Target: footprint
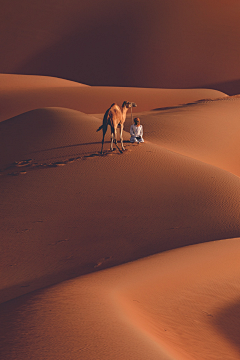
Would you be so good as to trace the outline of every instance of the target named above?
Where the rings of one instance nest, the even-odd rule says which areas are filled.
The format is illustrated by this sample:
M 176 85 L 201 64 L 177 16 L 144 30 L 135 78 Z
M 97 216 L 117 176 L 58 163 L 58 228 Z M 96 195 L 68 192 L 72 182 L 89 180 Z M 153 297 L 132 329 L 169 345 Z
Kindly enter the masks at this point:
M 64 162 L 58 162 L 54 164 L 56 164 L 56 166 L 65 166 L 67 164 Z
M 18 167 L 30 166 L 32 162 L 32 159 L 26 159 L 28 160 L 23 160 L 14 162 L 13 164 Z
M 9 176 L 18 176 L 20 174 L 17 172 L 11 172 L 13 173 L 8 173 Z

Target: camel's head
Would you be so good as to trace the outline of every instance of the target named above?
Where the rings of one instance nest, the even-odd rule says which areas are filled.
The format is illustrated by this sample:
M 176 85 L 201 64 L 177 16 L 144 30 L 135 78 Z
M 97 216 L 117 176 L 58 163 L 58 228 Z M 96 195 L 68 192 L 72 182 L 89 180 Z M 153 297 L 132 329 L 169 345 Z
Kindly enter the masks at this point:
M 137 107 L 136 103 L 131 102 L 127 101 L 124 101 L 122 105 L 122 108 L 126 107 L 127 108 Z

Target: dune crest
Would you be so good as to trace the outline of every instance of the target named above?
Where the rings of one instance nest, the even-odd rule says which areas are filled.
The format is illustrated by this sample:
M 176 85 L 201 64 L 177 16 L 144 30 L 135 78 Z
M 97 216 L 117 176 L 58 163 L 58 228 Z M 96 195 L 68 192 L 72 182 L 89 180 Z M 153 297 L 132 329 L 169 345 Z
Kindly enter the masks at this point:
M 87 86 L 87 85 L 59 78 L 47 76 L 28 75 L 12 74 L 0 74 L 0 92 L 3 92 L 7 90 L 19 90 L 34 89 L 54 87 L 72 87 Z
M 236 96 L 234 97 L 229 97 L 212 100 L 208 100 L 180 106 L 159 109 L 149 112 L 137 113 L 144 125 L 145 137 L 148 140 L 165 148 L 173 151 L 221 168 L 234 174 L 240 177 L 240 169 L 239 164 L 240 154 L 239 137 L 240 131 L 239 122 L 240 98 Z M 131 118 L 128 117 L 125 128 L 128 132 L 131 125 Z
M 6 74 L 0 74 L 0 82 L 2 78 L 2 86 L 0 83 L 0 105 L 1 109 L 0 118 L 0 122 L 10 118 L 35 109 L 46 107 L 63 107 L 91 114 L 104 113 L 114 101 L 120 105 L 125 101 L 132 101 L 138 103 L 138 111 L 145 111 L 162 106 L 174 106 L 206 98 L 215 99 L 221 97 L 226 97 L 227 95 L 219 91 L 206 89 L 160 89 L 123 87 L 109 87 L 97 86 L 91 87 L 71 81 L 50 77 L 16 75 Z

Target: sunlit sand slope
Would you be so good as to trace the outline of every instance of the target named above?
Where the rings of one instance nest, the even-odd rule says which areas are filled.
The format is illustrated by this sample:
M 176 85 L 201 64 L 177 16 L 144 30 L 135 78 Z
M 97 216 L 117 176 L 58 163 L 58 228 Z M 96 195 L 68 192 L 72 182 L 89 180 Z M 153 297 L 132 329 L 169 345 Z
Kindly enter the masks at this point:
M 144 111 L 163 106 L 173 106 L 199 100 L 208 98 L 213 99 L 227 96 L 223 93 L 218 91 L 205 89 L 160 89 L 142 88 L 100 87 L 91 87 L 71 81 L 50 77 L 16 75 L 0 74 L 0 121 L 2 121 L 28 111 L 44 107 L 64 107 L 88 113 L 104 113 L 114 101 L 121 105 L 125 100 L 136 102 L 138 106 L 138 111 Z
M 194 158 L 221 168 L 240 176 L 240 124 L 239 120 L 240 108 L 240 97 L 230 97 L 212 101 L 207 101 L 176 107 L 164 108 L 149 112 L 135 114 L 140 117 L 144 128 L 144 133 L 145 139 L 175 152 Z M 125 129 L 129 131 L 131 123 L 131 116 L 126 121 Z
M 87 85 L 76 82 L 54 77 L 46 76 L 28 75 L 6 74 L 0 74 L 0 91 L 3 92 L 6 90 L 25 90 L 42 88 L 57 87 L 72 87 L 76 86 L 77 87 L 82 86 L 86 87 Z

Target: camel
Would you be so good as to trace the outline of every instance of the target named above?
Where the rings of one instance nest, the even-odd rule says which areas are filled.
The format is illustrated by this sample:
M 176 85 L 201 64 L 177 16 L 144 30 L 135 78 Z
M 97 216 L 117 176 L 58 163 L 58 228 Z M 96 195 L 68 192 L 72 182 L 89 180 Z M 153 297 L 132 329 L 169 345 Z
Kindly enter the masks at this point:
M 107 131 L 108 125 L 112 126 L 111 127 L 111 142 L 110 149 L 112 152 L 113 148 L 113 141 L 114 141 L 119 151 L 121 152 L 125 150 L 124 146 L 123 145 L 123 129 L 126 118 L 126 115 L 129 108 L 135 107 L 138 106 L 134 103 L 126 101 L 124 101 L 121 108 L 115 103 L 113 103 L 110 107 L 105 113 L 105 114 L 103 118 L 103 124 L 96 130 L 99 131 L 102 129 L 103 133 L 101 152 L 102 155 L 103 153 L 103 147 L 105 135 Z M 122 149 L 122 151 L 119 148 L 117 142 L 117 129 L 118 125 L 120 128 L 120 138 Z

